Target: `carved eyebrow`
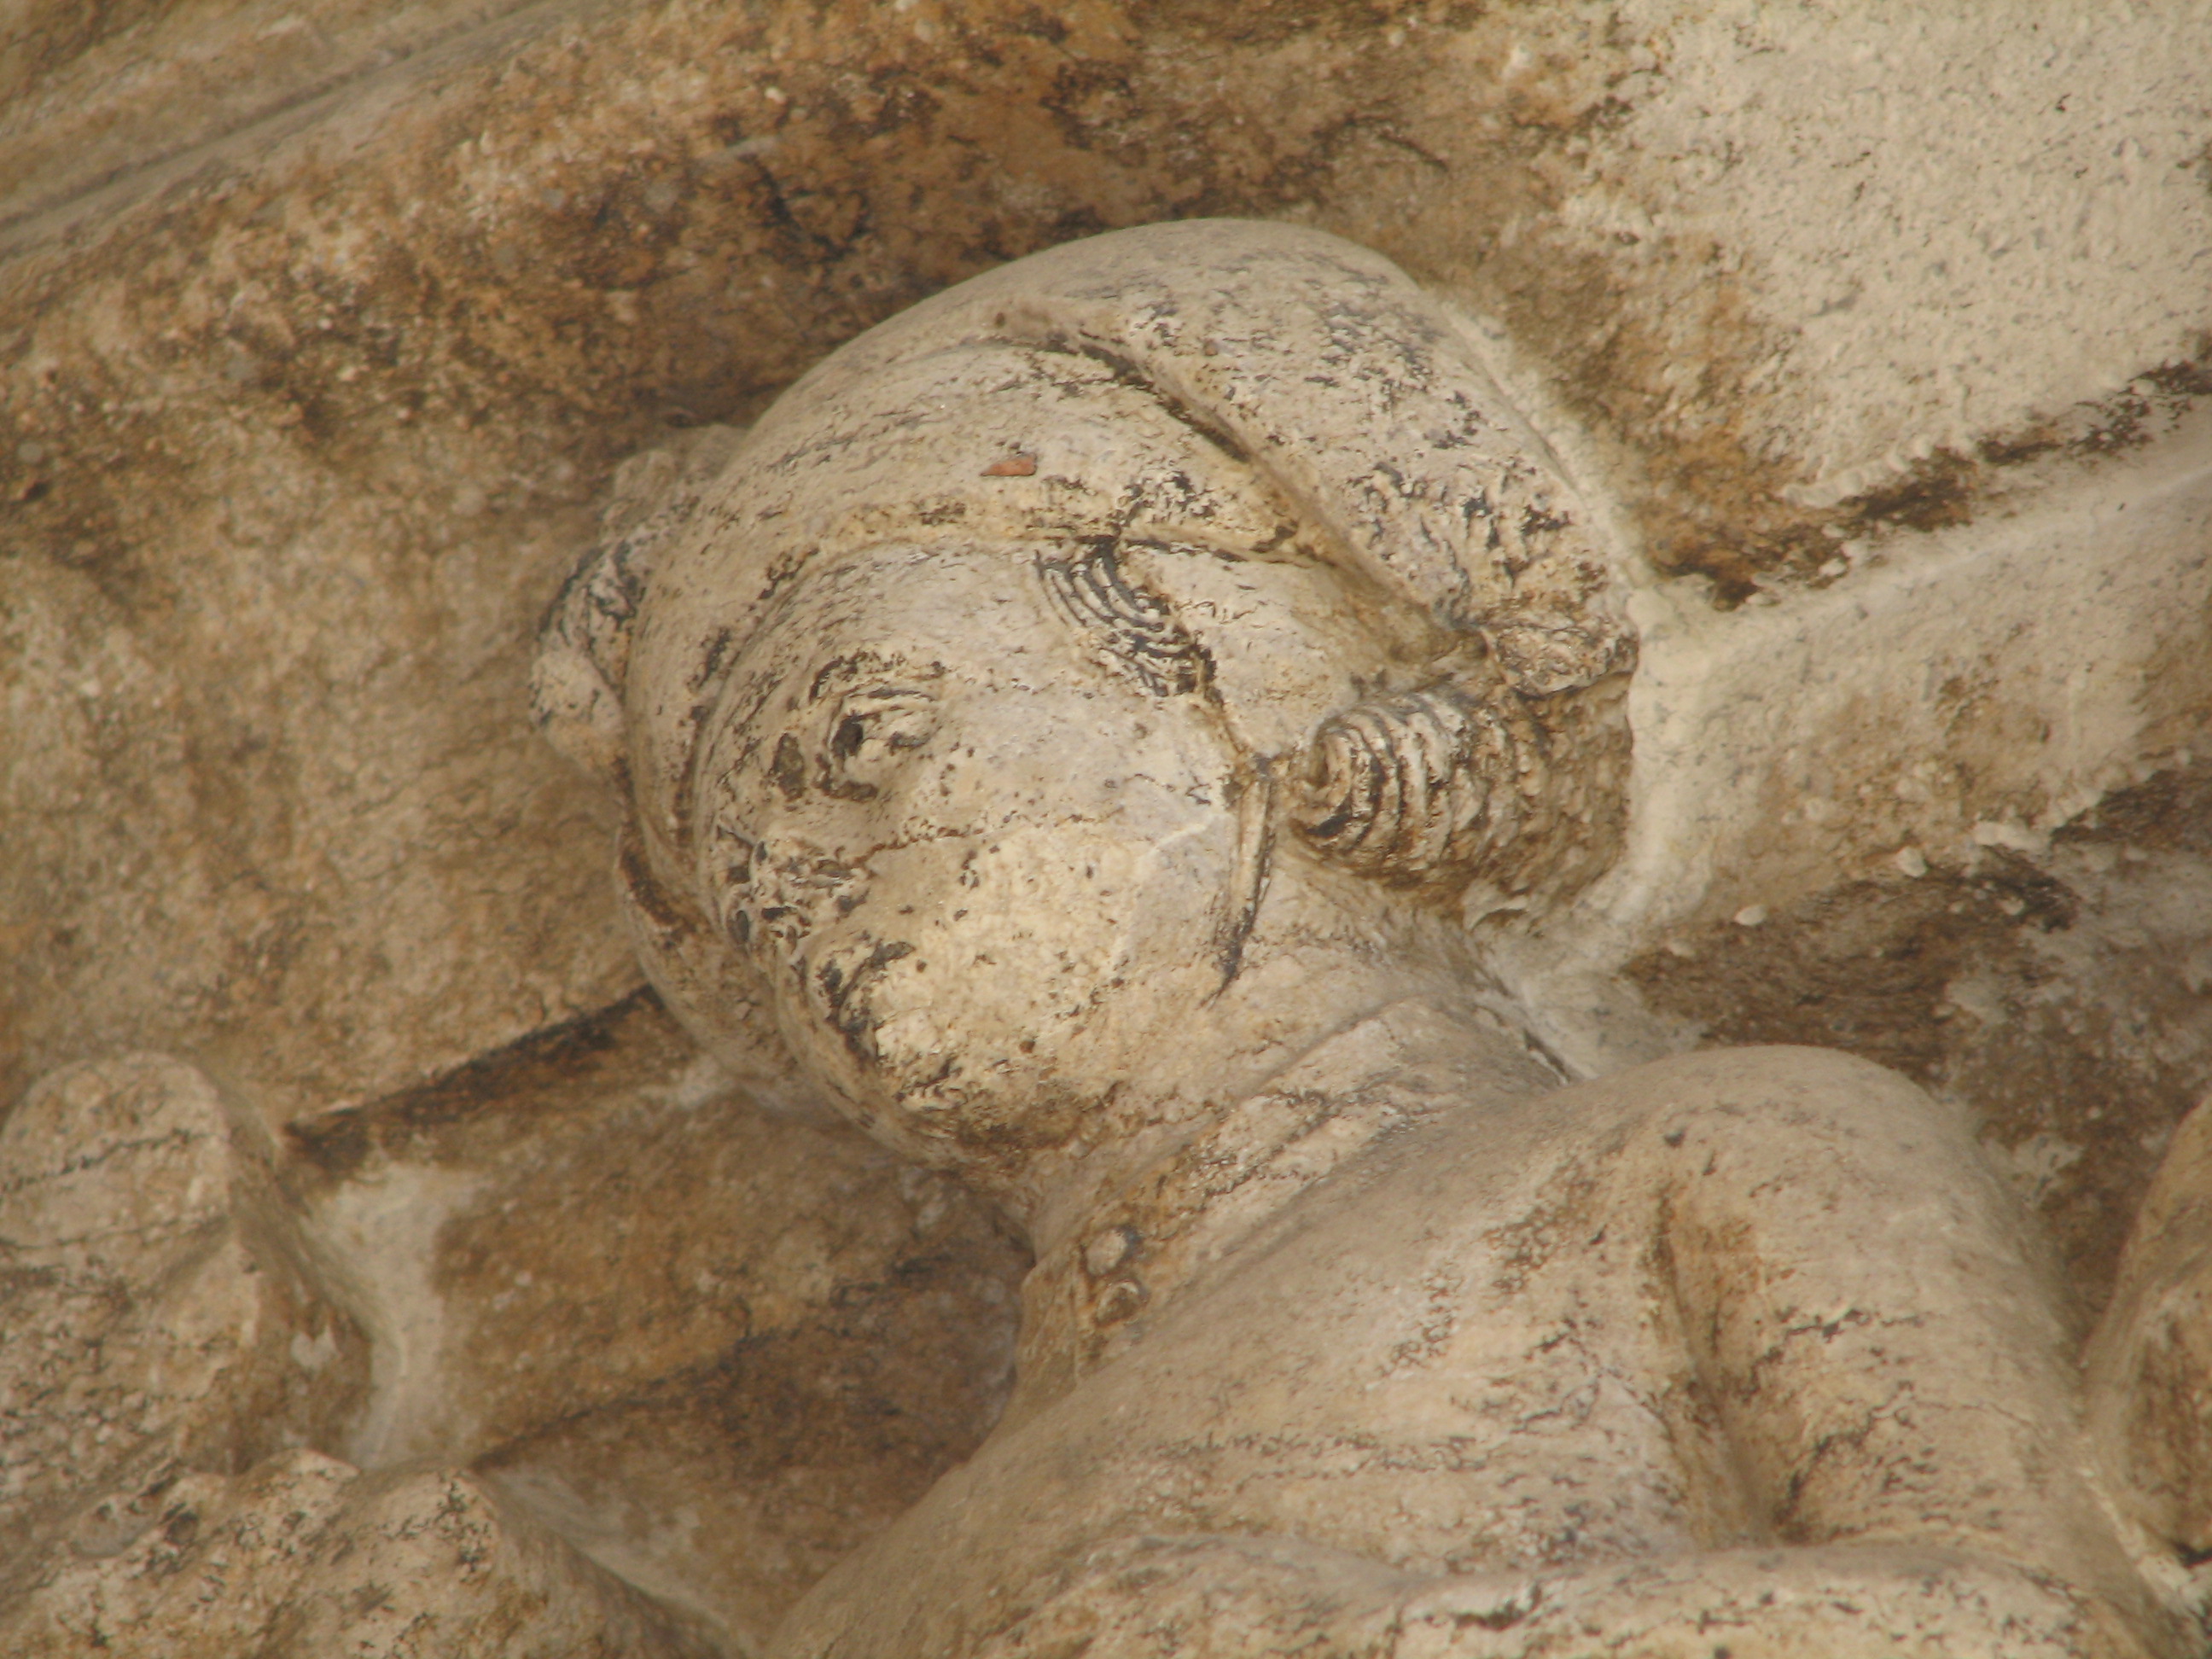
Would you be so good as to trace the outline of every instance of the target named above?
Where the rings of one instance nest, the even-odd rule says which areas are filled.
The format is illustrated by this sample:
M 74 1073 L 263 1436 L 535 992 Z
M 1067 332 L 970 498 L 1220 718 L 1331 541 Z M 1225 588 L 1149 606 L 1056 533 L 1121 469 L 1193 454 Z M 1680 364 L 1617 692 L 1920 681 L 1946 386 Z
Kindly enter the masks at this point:
M 810 684 L 807 698 L 810 702 L 818 702 L 831 693 L 843 690 L 855 681 L 873 677 L 881 679 L 885 695 L 905 696 L 932 696 L 927 682 L 941 678 L 945 672 L 942 663 L 913 664 L 903 659 L 863 649 L 840 656 L 820 666 Z
M 1127 580 L 1120 568 L 1116 542 L 1103 538 L 1088 544 L 1076 557 L 1042 556 L 1036 562 L 1039 578 L 1056 611 L 1103 647 L 1112 662 L 1131 672 L 1155 696 L 1190 694 L 1206 684 L 1211 663 L 1201 645 L 1182 626 L 1165 600 Z

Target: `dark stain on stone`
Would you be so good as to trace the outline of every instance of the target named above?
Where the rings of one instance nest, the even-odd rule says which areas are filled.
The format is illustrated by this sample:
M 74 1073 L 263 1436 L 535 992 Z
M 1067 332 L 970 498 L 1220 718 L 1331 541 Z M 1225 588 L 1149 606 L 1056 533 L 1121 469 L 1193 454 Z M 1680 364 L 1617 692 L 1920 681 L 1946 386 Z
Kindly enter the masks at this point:
M 823 965 L 817 978 L 830 1010 L 832 1023 L 855 1060 L 872 1067 L 879 1060 L 874 1039 L 877 1019 L 863 993 L 889 964 L 911 956 L 915 947 L 907 941 L 878 942 L 863 963 L 848 977 L 835 961 Z
M 375 1152 L 410 1146 L 472 1116 L 550 1090 L 586 1086 L 603 1061 L 655 1024 L 669 1024 L 657 995 L 650 988 L 642 988 L 605 1008 L 556 1024 L 469 1061 L 420 1085 L 362 1105 L 342 1107 L 291 1121 L 283 1132 L 293 1150 L 328 1178 L 352 1176 Z
M 2059 830 L 2054 839 L 2059 842 L 2102 842 L 2212 858 L 2212 767 L 2198 766 L 2163 769 L 2139 785 L 2111 794 L 2078 820 Z
M 805 762 L 802 748 L 794 736 L 787 732 L 779 738 L 769 772 L 770 778 L 787 800 L 796 800 L 803 795 L 806 788 Z
M 1856 498 L 1852 504 L 1855 517 L 1863 526 L 1892 525 L 1918 531 L 1929 531 L 1966 522 L 1972 517 L 1976 470 L 1972 462 L 1950 451 L 1941 451 L 1915 464 L 1903 478 Z

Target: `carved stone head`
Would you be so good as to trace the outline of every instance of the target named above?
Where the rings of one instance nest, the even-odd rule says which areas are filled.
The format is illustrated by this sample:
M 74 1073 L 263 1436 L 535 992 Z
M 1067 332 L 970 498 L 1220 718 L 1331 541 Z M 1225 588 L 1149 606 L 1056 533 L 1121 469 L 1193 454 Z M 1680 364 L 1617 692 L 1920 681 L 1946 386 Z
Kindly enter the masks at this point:
M 1268 884 L 1360 878 L 1407 908 L 1484 914 L 1571 892 L 1605 865 L 1618 842 L 1627 738 L 1619 697 L 1634 654 L 1602 558 L 1554 464 L 1483 370 L 1463 331 L 1387 260 L 1324 234 L 1254 222 L 1192 222 L 1113 234 L 1022 260 L 918 305 L 844 347 L 781 398 L 714 482 L 586 561 L 549 617 L 536 687 L 539 718 L 568 751 L 603 771 L 626 799 L 622 881 L 644 962 L 671 1004 L 761 1090 L 787 1094 L 791 1066 L 884 1139 L 930 1161 L 961 1163 L 1070 1139 L 1139 1056 L 1191 1039 L 1189 1017 L 1238 978 Z

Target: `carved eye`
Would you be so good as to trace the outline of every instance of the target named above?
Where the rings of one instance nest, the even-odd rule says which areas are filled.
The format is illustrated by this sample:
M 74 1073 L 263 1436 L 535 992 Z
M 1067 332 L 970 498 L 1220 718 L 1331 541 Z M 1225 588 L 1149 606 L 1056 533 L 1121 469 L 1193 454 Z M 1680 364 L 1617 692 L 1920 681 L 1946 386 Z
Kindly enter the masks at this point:
M 842 699 L 830 724 L 821 767 L 820 786 L 825 792 L 851 799 L 871 799 L 903 755 L 922 747 L 934 732 L 937 720 L 936 702 L 927 693 L 909 686 L 879 686 L 851 692 Z

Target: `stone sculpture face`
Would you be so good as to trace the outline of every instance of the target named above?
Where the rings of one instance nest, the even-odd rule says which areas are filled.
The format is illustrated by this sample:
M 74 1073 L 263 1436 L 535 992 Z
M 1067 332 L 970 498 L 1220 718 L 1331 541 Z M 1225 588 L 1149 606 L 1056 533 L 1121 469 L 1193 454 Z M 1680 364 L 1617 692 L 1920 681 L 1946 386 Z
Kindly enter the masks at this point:
M 1127 1048 L 1162 1038 L 1172 1010 L 1200 1001 L 1210 988 L 1208 940 L 1235 886 L 1237 756 L 1195 696 L 1160 695 L 1089 665 L 1036 580 L 998 550 L 925 554 L 890 548 L 807 576 L 776 627 L 757 637 L 737 670 L 751 718 L 733 718 L 714 738 L 710 833 L 732 861 L 715 899 L 723 930 L 750 951 L 805 1064 L 861 1113 L 919 1122 L 963 1137 L 1026 1133 L 1103 1094 Z
M 892 545 L 807 571 L 738 657 L 704 752 L 711 909 L 720 932 L 753 963 L 795 1054 L 853 1112 L 908 1145 L 933 1148 L 1062 1141 L 1241 973 L 1252 918 L 1276 857 L 1274 748 L 1386 679 L 1393 668 L 1326 571 L 1197 554 L 1120 559 L 1094 550 Z M 1210 648 L 1177 619 L 1176 586 L 1192 601 L 1245 636 Z M 1254 635 L 1268 648 L 1264 683 L 1251 658 Z
M 1339 242 L 1249 227 L 1242 263 L 1194 307 L 1157 258 L 1078 259 L 969 284 L 849 347 L 781 402 L 683 524 L 615 550 L 571 587 L 539 678 L 554 733 L 622 774 L 634 804 L 629 883 L 646 955 L 672 1001 L 733 1058 L 777 1042 L 832 1096 L 907 1151 L 945 1158 L 960 1140 L 1057 1139 L 1251 967 L 1249 933 L 1284 847 L 1433 912 L 1568 890 L 1601 866 L 1618 829 L 1625 734 L 1617 704 L 1632 651 L 1571 498 L 1449 322 L 1387 264 Z
M 795 1075 L 894 1149 L 956 1170 L 1000 1200 L 1035 1245 L 1013 1403 L 981 1452 L 800 1602 L 775 1645 L 784 1655 L 1546 1654 L 1579 1650 L 1799 1656 L 1885 1650 L 1905 1631 L 1929 1654 L 2150 1655 L 2167 1628 L 2088 1482 L 2055 1289 L 1967 1129 L 1900 1078 L 1808 1049 L 1666 1061 L 1569 1089 L 1496 1000 L 1468 939 L 1499 911 L 1565 902 L 1608 858 L 1623 817 L 1628 636 L 1580 507 L 1454 323 L 1386 263 L 1328 237 L 1276 227 L 1195 223 L 1121 234 L 1021 262 L 917 307 L 836 354 L 763 417 L 717 483 L 586 564 L 550 618 L 536 691 L 548 729 L 625 797 L 624 890 L 644 962 L 693 1030 L 771 1095 Z

